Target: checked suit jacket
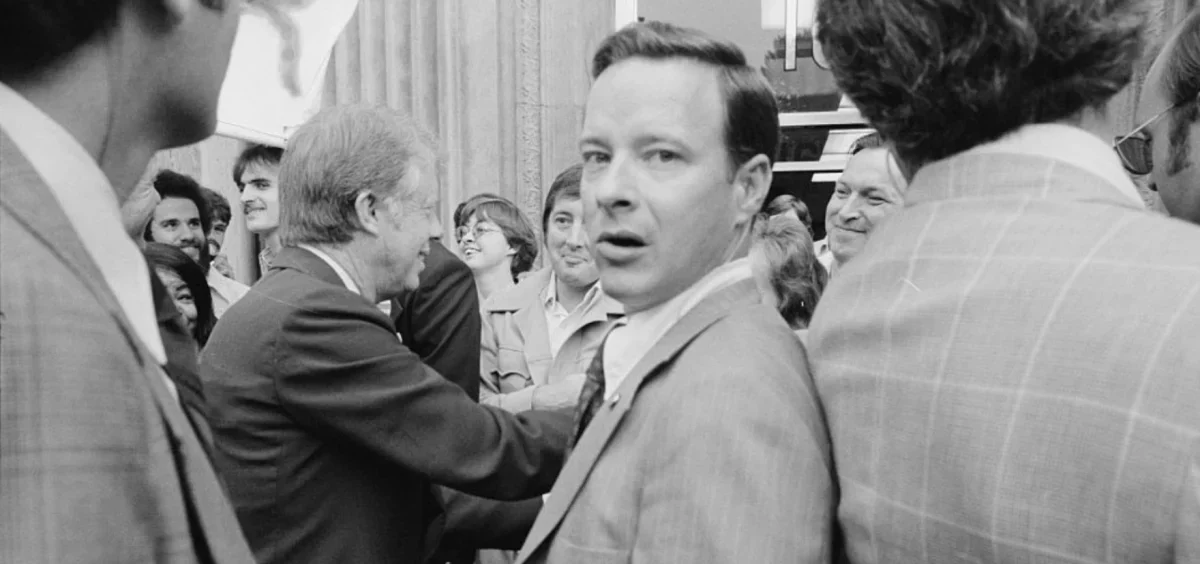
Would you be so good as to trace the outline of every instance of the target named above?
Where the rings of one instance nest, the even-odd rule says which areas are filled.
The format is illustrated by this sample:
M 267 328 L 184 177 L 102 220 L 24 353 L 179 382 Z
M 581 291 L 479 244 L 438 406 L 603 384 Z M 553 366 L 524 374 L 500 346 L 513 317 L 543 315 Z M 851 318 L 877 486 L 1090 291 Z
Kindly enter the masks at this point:
M 175 397 L 168 390 L 160 368 L 138 338 L 49 188 L 7 136 L 0 132 L 0 563 L 72 562 L 249 563 L 254 561 L 205 451 Z
M 841 496 L 838 513 L 851 561 L 858 563 L 958 562 L 1137 563 L 1200 562 L 1200 228 L 1138 209 L 1108 180 L 1070 164 L 1038 155 L 973 151 L 924 167 L 907 191 L 906 208 L 876 229 L 862 254 L 841 269 L 822 298 L 807 340 L 818 391 L 828 417 Z
M 577 443 L 521 551 L 518 562 L 585 564 L 636 562 L 694 564 L 827 562 L 831 553 L 834 498 L 828 439 L 800 343 L 775 310 L 760 304 L 753 280 L 745 279 L 704 298 L 656 343 L 597 412 Z

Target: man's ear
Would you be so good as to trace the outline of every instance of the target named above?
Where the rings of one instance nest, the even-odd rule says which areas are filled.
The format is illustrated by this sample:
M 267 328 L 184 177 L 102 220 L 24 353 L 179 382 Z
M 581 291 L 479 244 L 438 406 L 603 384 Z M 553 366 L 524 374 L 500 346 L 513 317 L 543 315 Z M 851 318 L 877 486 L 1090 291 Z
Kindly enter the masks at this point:
M 380 231 L 380 217 L 382 202 L 372 193 L 368 190 L 363 190 L 358 193 L 355 199 L 354 204 L 358 221 L 362 229 L 374 235 L 378 235 Z
M 770 159 L 765 154 L 758 154 L 740 166 L 735 174 L 733 186 L 738 208 L 738 224 L 749 222 L 760 211 L 771 186 L 773 175 Z

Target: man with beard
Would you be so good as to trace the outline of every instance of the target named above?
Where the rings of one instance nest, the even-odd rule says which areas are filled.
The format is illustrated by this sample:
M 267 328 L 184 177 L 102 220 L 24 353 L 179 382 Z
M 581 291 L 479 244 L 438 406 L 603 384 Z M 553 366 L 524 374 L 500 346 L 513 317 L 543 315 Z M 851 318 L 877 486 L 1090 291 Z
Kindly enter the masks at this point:
M 543 213 L 543 230 L 550 266 L 523 279 L 517 286 L 496 295 L 484 305 L 481 356 L 481 402 L 515 412 L 533 409 L 561 409 L 575 407 L 584 381 L 584 373 L 612 322 L 624 314 L 623 306 L 603 293 L 599 283 L 599 273 L 590 252 L 584 228 L 580 183 L 583 165 L 574 165 L 561 173 L 554 181 L 547 195 Z
M 210 270 L 211 257 L 209 252 L 208 235 L 212 227 L 210 210 L 202 187 L 191 177 L 169 170 L 158 172 L 152 183 L 160 198 L 144 234 L 145 241 L 175 245 L 199 264 L 207 276 L 213 301 L 215 316 L 220 317 L 230 305 L 246 294 L 248 288 L 244 285 Z

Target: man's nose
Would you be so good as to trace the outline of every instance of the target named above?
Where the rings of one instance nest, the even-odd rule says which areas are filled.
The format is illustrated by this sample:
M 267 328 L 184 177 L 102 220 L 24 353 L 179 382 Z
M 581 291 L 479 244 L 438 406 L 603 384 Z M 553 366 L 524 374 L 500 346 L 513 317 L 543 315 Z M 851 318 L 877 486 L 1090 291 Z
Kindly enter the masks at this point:
M 599 171 L 590 181 L 586 176 L 583 184 L 584 188 L 601 208 L 609 211 L 613 211 L 619 208 L 632 208 L 636 200 L 636 177 L 631 164 L 625 159 L 615 157 L 603 171 Z
M 572 223 L 566 242 L 570 245 L 576 247 L 581 247 L 586 246 L 587 243 L 586 234 L 582 220 L 577 220 Z
M 862 214 L 862 199 L 855 195 L 851 195 L 838 212 L 838 217 L 843 221 L 851 221 L 860 218 Z

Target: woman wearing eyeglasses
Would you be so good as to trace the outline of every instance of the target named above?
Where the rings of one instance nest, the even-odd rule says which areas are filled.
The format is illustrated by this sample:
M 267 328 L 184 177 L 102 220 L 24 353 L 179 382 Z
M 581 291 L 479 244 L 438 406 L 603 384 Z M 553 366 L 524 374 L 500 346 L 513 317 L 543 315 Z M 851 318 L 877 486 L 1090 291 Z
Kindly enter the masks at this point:
M 516 205 L 502 197 L 490 195 L 470 200 L 465 204 L 459 217 L 463 223 L 456 228 L 456 237 L 463 260 L 473 272 L 481 303 L 493 294 L 514 286 L 518 275 L 530 270 L 537 255 L 537 238 L 531 223 Z

